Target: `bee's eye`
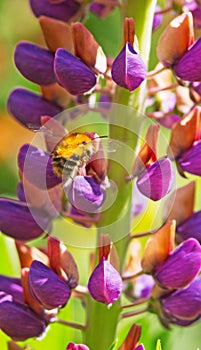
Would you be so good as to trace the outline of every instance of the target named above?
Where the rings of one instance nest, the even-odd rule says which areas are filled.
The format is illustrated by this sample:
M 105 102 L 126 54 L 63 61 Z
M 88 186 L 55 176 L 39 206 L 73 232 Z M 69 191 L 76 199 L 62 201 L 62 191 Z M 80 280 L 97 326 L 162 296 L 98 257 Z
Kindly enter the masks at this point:
M 82 145 L 87 145 L 87 143 L 88 142 L 84 141 L 83 140 Z

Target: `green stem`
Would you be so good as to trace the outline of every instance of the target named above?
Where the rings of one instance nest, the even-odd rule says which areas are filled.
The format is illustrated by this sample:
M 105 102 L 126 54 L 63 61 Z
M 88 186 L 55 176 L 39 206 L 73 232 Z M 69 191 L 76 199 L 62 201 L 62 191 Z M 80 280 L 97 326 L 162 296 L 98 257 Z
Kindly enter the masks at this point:
M 131 173 L 134 154 L 138 139 L 138 135 L 142 121 L 141 113 L 144 111 L 144 103 L 146 91 L 146 84 L 144 83 L 132 93 L 120 87 L 117 87 L 113 106 L 110 114 L 109 127 L 109 133 L 110 139 L 116 140 L 121 142 L 126 146 L 119 149 L 117 161 L 112 159 L 109 163 L 108 177 L 115 183 L 118 189 L 116 200 L 108 209 L 103 212 L 98 229 L 98 234 L 105 233 L 110 235 L 112 240 L 115 244 L 119 257 L 121 269 L 123 270 L 124 261 L 127 247 L 130 239 L 129 234 L 130 230 L 131 212 L 132 188 L 132 183 L 124 180 Z M 106 305 L 96 302 L 89 296 L 86 303 L 87 317 L 87 326 L 85 332 L 85 343 L 89 346 L 90 350 L 107 350 L 114 340 L 118 323 L 121 307 L 119 300 L 113 304 L 109 310 Z M 128 0 L 122 5 L 123 17 L 134 17 L 136 24 L 136 28 L 140 49 L 140 55 L 148 66 L 148 62 L 151 40 L 152 24 L 156 0 Z

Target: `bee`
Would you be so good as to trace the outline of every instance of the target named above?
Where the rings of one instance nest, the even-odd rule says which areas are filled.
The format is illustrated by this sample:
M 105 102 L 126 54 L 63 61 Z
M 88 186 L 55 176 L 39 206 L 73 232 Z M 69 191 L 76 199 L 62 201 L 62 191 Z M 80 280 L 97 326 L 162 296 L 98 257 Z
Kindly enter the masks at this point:
M 80 171 L 81 173 L 81 169 L 86 168 L 87 164 L 91 159 L 93 154 L 97 151 L 97 146 L 96 142 L 99 138 L 98 134 L 92 133 L 70 133 L 72 134 L 65 135 L 56 145 L 52 151 L 51 154 L 53 169 L 56 174 L 63 177 L 65 181 L 65 186 L 66 188 Z

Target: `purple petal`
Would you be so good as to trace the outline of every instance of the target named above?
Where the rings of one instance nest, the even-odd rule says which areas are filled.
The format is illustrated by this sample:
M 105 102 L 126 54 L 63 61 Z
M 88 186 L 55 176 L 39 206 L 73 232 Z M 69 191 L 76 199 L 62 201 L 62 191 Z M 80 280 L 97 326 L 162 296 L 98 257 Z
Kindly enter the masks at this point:
M 141 344 L 134 349 L 136 350 L 145 350 L 144 346 L 145 345 Z
M 200 270 L 201 266 L 201 247 L 198 241 L 192 238 L 190 238 L 178 246 L 158 268 L 155 274 L 157 281 L 162 285 L 167 288 L 171 288 L 175 289 L 179 288 L 183 288 L 189 284 L 196 277 Z
M 153 287 L 155 283 L 153 277 L 149 275 L 145 274 L 142 275 L 138 277 L 137 277 L 134 283 L 134 289 L 133 293 L 135 298 L 147 298 L 151 296 L 151 292 Z
M 78 95 L 86 92 L 93 88 L 96 83 L 96 77 L 94 73 L 79 59 L 67 51 L 63 49 L 57 49 L 55 56 L 55 71 L 58 81 L 70 94 L 74 95 Z
M 192 10 L 193 20 L 195 27 L 200 28 L 201 28 L 201 8 L 197 7 L 196 9 Z
M 1 294 L 0 303 L 0 326 L 1 330 L 9 336 L 16 341 L 23 341 L 29 338 L 35 337 L 39 337 L 45 331 L 46 327 L 45 322 L 39 319 L 38 317 L 29 307 L 16 302 L 11 299 L 10 296 L 6 297 Z
M 174 317 L 175 317 L 184 321 L 197 320 L 200 316 L 201 318 L 201 278 L 197 278 L 199 279 L 194 280 L 187 288 L 180 290 L 174 292 L 167 297 L 162 299 L 162 304 L 166 312 Z
M 155 162 L 148 167 L 139 177 L 137 181 L 137 186 L 140 192 L 144 194 L 147 197 L 155 201 L 159 200 L 165 196 L 172 188 L 174 180 L 174 176 L 172 166 L 170 160 L 167 158 L 161 158 L 161 159 Z
M 11 295 L 16 302 L 23 303 L 24 301 L 23 291 L 21 283 L 21 280 L 18 278 L 14 278 L 2 275 L 0 275 L 0 290 L 6 293 L 7 294 Z
M 195 175 L 201 176 L 201 142 L 200 139 L 197 143 L 196 141 L 191 148 L 182 154 L 178 161 L 180 166 L 183 170 Z
M 38 210 L 33 208 L 29 208 L 25 203 L 7 199 L 5 198 L 0 198 L 0 230 L 5 234 L 15 239 L 24 240 L 24 241 L 34 239 L 40 236 L 44 231 L 44 229 L 48 229 L 50 224 L 50 220 L 46 213 L 42 213 L 42 212 Z M 32 213 L 34 213 L 34 219 L 32 214 Z
M 193 82 L 192 85 L 193 89 L 200 95 L 201 95 L 201 82 Z
M 114 269 L 114 268 L 107 260 L 103 259 L 98 265 L 93 272 L 90 277 L 88 284 L 88 288 L 91 295 L 96 301 L 107 304 L 111 304 L 112 303 L 118 299 L 121 293 L 122 289 L 122 280 L 120 275 L 117 270 Z
M 40 149 L 28 144 L 24 144 L 21 148 L 18 155 L 18 165 L 20 170 L 25 178 L 31 183 L 37 187 L 41 189 L 48 189 L 53 187 L 61 183 L 62 179 L 55 174 L 53 170 L 52 164 L 52 160 L 49 155 Z
M 190 81 L 201 81 L 201 67 L 200 63 L 201 49 L 201 38 L 199 38 L 191 48 L 187 51 L 186 52 L 179 61 L 174 67 L 174 70 L 177 76 L 183 80 Z
M 157 118 L 157 122 L 158 122 L 163 126 L 169 129 L 172 129 L 173 125 L 181 119 L 181 117 L 180 116 L 175 114 L 170 114 L 172 115 L 168 115 L 160 118 Z
M 40 85 L 45 85 L 52 84 L 57 81 L 54 72 L 54 54 L 50 51 L 37 45 L 31 43 L 25 42 L 20 42 L 16 47 L 14 55 L 14 59 L 16 66 L 22 75 L 29 80 Z
M 62 108 L 55 104 L 43 98 L 43 97 L 32 92 L 21 88 L 15 88 L 11 93 L 8 98 L 7 107 L 10 114 L 12 114 L 15 119 L 19 122 L 25 126 L 30 129 L 37 130 L 41 127 L 41 116 L 49 116 L 53 117 L 62 111 Z
M 24 202 L 26 202 L 26 196 L 24 191 L 24 187 L 22 182 L 19 182 L 17 186 L 17 190 L 16 193 L 17 191 L 17 196 L 19 200 L 19 201 Z
M 45 265 L 39 261 L 34 260 L 30 266 L 29 279 L 29 285 L 32 293 L 37 300 L 42 304 L 44 308 L 52 309 L 64 306 L 67 302 L 70 297 L 71 292 L 70 288 L 67 283 L 62 280 L 55 272 Z
M 81 176 L 76 176 L 71 185 L 68 191 L 68 198 L 71 204 L 76 208 L 82 211 L 86 212 L 93 213 L 97 212 L 99 208 L 100 208 L 104 201 L 106 196 L 105 190 L 98 184 L 94 181 L 92 177 L 86 176 L 87 177 Z
M 197 211 L 199 212 L 194 213 L 191 217 L 185 220 L 185 221 L 178 225 L 176 230 L 177 232 L 177 236 L 178 236 L 180 241 L 183 241 L 191 237 L 197 239 L 201 244 L 201 211 Z
M 33 12 L 36 17 L 38 17 L 42 15 L 49 17 L 50 17 L 61 20 L 65 22 L 66 22 L 77 13 L 80 7 L 79 3 L 73 0 L 67 0 L 57 4 L 50 3 L 50 1 L 46 0 L 30 0 L 30 5 Z
M 154 16 L 152 28 L 153 31 L 157 29 L 160 25 L 162 22 L 163 18 L 163 14 L 154 14 Z M 161 9 L 161 7 L 157 5 L 155 7 L 155 12 L 159 12 Z
M 137 54 L 129 43 L 126 43 L 126 44 L 114 61 L 112 67 L 112 77 L 115 82 L 120 86 L 125 88 L 131 91 L 137 88 L 142 82 L 146 77 L 146 68 L 144 63 L 139 55 Z

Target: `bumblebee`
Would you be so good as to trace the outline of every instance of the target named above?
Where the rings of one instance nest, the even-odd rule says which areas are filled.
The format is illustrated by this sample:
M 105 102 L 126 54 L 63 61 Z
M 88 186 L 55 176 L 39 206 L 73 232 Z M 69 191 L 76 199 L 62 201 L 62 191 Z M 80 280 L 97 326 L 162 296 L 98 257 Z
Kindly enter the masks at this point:
M 90 160 L 95 150 L 95 145 L 93 139 L 94 133 L 91 134 L 87 133 L 73 133 L 64 136 L 57 144 L 51 153 L 52 162 L 54 171 L 58 176 L 62 176 L 65 180 L 65 186 L 66 188 L 83 167 L 85 167 Z

